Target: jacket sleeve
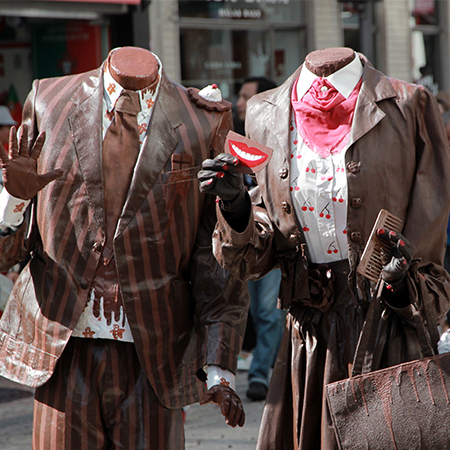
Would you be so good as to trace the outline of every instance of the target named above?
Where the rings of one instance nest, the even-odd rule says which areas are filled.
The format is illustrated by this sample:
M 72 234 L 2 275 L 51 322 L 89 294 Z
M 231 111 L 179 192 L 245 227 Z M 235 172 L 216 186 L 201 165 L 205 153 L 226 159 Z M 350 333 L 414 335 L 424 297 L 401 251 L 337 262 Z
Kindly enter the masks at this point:
M 426 320 L 435 320 L 438 324 L 450 308 L 450 276 L 444 268 L 443 263 L 447 239 L 447 227 L 450 205 L 450 155 L 447 140 L 440 113 L 437 103 L 430 92 L 419 87 L 414 98 L 414 103 L 416 135 L 416 176 L 411 190 L 408 208 L 403 233 L 413 246 L 415 262 L 411 265 L 408 275 L 410 300 L 417 305 Z
M 275 230 L 263 202 L 259 187 L 258 186 L 250 191 L 252 210 L 247 226 L 243 232 L 238 232 L 230 226 L 218 205 L 217 209 L 218 222 L 213 236 L 214 254 L 221 265 L 231 271 L 235 277 L 241 280 L 256 280 L 261 278 L 277 266 L 274 242 L 275 238 Z M 259 108 L 247 106 L 246 135 L 253 140 L 248 124 L 254 119 L 253 113 Z M 254 123 L 258 123 L 257 118 Z
M 246 229 L 240 233 L 233 229 L 228 223 L 218 205 L 216 208 L 218 218 L 217 225 L 214 231 L 213 238 L 213 243 L 214 255 L 221 265 L 230 271 L 234 276 L 243 281 L 250 280 L 256 280 L 261 278 L 277 266 L 277 261 L 273 246 L 274 238 L 274 229 L 266 210 L 261 202 L 259 192 L 259 188 L 255 187 L 251 192 L 252 210 Z
M 212 252 L 212 235 L 216 221 L 215 206 L 215 198 L 210 195 L 205 195 L 203 211 L 199 224 L 194 251 L 191 257 L 190 270 L 190 277 L 195 304 L 195 314 L 200 338 L 199 341 L 197 371 L 199 378 L 204 379 L 204 373 L 201 369 L 206 365 L 218 365 L 236 374 L 237 362 L 237 357 L 240 351 L 245 330 L 249 300 L 247 287 L 219 265 Z M 227 132 L 231 126 L 231 112 L 221 113 L 215 137 L 212 141 L 211 151 L 213 155 L 223 151 L 223 146 Z
M 25 259 L 29 253 L 32 246 L 32 226 L 35 207 L 33 200 L 28 207 L 24 215 L 24 220 L 20 227 L 15 231 L 0 235 L 0 271 L 6 271 L 13 267 L 16 263 Z M 34 104 L 39 85 L 39 81 L 35 80 L 31 91 L 28 95 L 23 110 L 22 124 L 28 124 L 28 144 L 30 149 L 37 136 L 36 129 Z

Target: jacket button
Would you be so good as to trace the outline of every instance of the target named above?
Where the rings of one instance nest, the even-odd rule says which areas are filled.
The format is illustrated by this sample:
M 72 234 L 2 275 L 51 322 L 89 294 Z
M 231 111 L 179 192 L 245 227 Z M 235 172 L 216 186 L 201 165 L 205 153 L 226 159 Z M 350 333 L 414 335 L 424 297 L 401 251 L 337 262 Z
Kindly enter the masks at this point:
M 291 212 L 291 207 L 289 203 L 287 202 L 282 202 L 282 209 L 288 214 L 292 213 Z
M 82 280 L 80 283 L 80 287 L 83 289 L 87 289 L 88 285 L 87 281 L 86 280 Z
M 361 162 L 355 163 L 357 162 L 352 161 L 347 164 L 347 168 L 349 171 L 350 172 L 354 174 L 358 173 L 360 170 L 360 168 Z
M 353 242 L 357 242 L 361 241 L 361 233 L 359 232 L 352 232 L 350 236 L 350 237 Z
M 352 208 L 360 208 L 362 205 L 362 200 L 359 198 L 355 198 L 351 199 L 351 204 Z
M 93 244 L 93 247 L 94 251 L 101 253 L 103 249 L 103 245 L 101 243 L 97 242 Z
M 289 171 L 287 167 L 283 167 L 283 168 L 279 170 L 279 175 L 282 179 L 286 179 L 288 176 Z
M 290 241 L 292 241 L 294 243 L 298 243 L 299 239 L 299 236 L 298 235 L 293 233 L 289 237 Z

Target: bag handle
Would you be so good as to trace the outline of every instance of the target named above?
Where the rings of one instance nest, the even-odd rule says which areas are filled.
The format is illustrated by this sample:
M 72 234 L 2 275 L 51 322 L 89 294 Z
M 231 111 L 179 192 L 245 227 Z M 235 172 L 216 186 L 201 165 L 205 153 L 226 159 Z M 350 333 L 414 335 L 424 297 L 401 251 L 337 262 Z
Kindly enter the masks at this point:
M 384 280 L 380 280 L 377 285 L 376 290 L 377 294 L 370 304 L 357 345 L 354 358 L 351 377 L 361 374 L 371 372 L 374 358 L 374 352 L 377 341 L 378 330 L 382 311 L 382 294 L 385 284 Z M 430 337 L 421 316 L 415 305 L 411 303 L 411 312 L 416 331 L 423 355 L 427 357 L 435 355 Z M 422 296 L 426 308 L 427 316 L 430 312 L 430 308 L 426 305 L 428 301 L 424 294 L 423 286 L 421 285 Z M 430 317 L 427 317 L 429 326 L 434 326 L 430 322 Z

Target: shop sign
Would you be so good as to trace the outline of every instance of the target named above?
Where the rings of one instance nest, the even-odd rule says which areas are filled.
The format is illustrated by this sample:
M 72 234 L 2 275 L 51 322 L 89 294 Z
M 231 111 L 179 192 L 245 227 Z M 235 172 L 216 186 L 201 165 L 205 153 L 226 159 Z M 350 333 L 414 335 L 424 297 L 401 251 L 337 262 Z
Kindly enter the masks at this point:
M 301 18 L 301 2 L 297 0 L 205 0 L 197 1 L 179 0 L 179 14 L 181 18 L 188 18 L 192 17 L 220 19 L 227 20 L 245 20 L 272 21 L 284 23 L 288 21 L 299 21 Z
M 230 8 L 218 8 L 218 18 L 237 19 L 261 19 L 263 15 L 262 11 L 259 9 L 250 9 L 244 8 L 246 9 Z

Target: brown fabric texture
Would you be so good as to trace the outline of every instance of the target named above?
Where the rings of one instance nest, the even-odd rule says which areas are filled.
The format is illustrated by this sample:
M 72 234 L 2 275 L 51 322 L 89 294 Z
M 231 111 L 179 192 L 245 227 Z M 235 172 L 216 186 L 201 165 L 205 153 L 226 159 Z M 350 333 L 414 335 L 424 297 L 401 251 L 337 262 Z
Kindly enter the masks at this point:
M 100 317 L 100 299 L 103 298 L 104 304 L 104 313 L 106 320 L 110 324 L 113 314 L 116 321 L 120 319 L 120 309 L 123 305 L 114 258 L 113 240 L 119 218 L 123 208 L 130 185 L 134 168 L 139 154 L 139 129 L 137 121 L 137 115 L 140 110 L 139 96 L 137 92 L 124 90 L 117 100 L 114 109 L 114 117 L 105 135 L 102 145 L 102 170 L 104 190 L 104 208 L 106 231 L 106 238 L 101 257 L 92 285 L 95 294 L 93 309 L 95 317 Z
M 231 112 L 209 112 L 192 104 L 185 88 L 171 82 L 163 72 L 148 132 L 135 165 L 129 188 L 117 225 L 113 241 L 115 268 L 123 301 L 139 360 L 160 402 L 166 407 L 177 408 L 197 401 L 205 387 L 195 374 L 206 364 L 217 364 L 234 372 L 246 321 L 248 294 L 229 272 L 220 267 L 212 254 L 211 237 L 216 220 L 214 199 L 200 193 L 196 176 L 202 161 L 220 153 L 232 122 Z M 37 208 L 30 217 L 31 233 L 22 241 L 23 234 L 14 233 L 0 239 L 0 249 L 17 249 L 17 255 L 0 253 L 0 267 L 5 270 L 23 249 L 33 250 L 31 261 L 20 275 L 0 322 L 0 374 L 21 383 L 39 387 L 48 380 L 82 312 L 106 242 L 106 221 L 104 207 L 104 189 L 101 181 L 102 161 L 102 107 L 103 89 L 102 68 L 83 74 L 35 81 L 24 107 L 24 120 L 29 126 L 31 140 L 42 130 L 48 135 L 37 164 L 39 173 L 61 166 L 65 175 L 46 186 L 37 196 Z M 172 167 L 173 155 L 185 155 L 190 164 L 182 169 Z
M 147 450 L 151 448 L 168 450 L 184 448 L 184 434 L 181 409 L 167 409 L 160 404 L 140 364 L 133 344 L 108 340 L 72 338 L 59 361 L 54 374 L 46 384 L 36 389 L 34 408 L 33 450 L 93 450 L 120 449 Z M 126 370 L 118 369 L 126 366 Z
M 439 323 L 449 309 L 450 278 L 443 265 L 450 197 L 450 157 L 437 103 L 427 89 L 387 77 L 375 69 L 360 55 L 364 67 L 362 85 L 355 111 L 349 145 L 345 155 L 349 205 L 347 212 L 348 272 L 346 282 L 334 281 L 334 300 L 330 310 L 324 313 L 310 306 L 298 305 L 295 297 L 303 297 L 309 268 L 302 261 L 303 230 L 294 212 L 290 189 L 290 168 L 289 123 L 291 118 L 290 93 L 301 67 L 279 88 L 259 94 L 250 99 L 247 108 L 246 133 L 248 137 L 274 149 L 271 162 L 256 175 L 258 187 L 252 190 L 253 212 L 247 227 L 241 234 L 229 228 L 219 210 L 218 223 L 213 236 L 215 254 L 222 265 L 242 280 L 259 278 L 279 264 L 282 270 L 280 305 L 287 309 L 291 307 L 288 323 L 270 387 L 257 450 L 336 450 L 337 446 L 323 396 L 323 386 L 332 380 L 348 378 L 354 350 L 370 298 L 371 285 L 356 274 L 356 268 L 380 209 L 386 209 L 404 222 L 401 232 L 412 245 L 416 261 L 406 274 L 410 298 L 423 317 L 430 317 L 417 293 L 417 280 L 423 277 L 426 295 L 430 296 L 433 315 Z M 395 308 L 385 302 L 378 331 L 380 360 L 374 370 L 421 358 L 421 349 L 407 311 L 403 308 Z M 335 309 L 342 304 L 346 305 L 344 309 Z

